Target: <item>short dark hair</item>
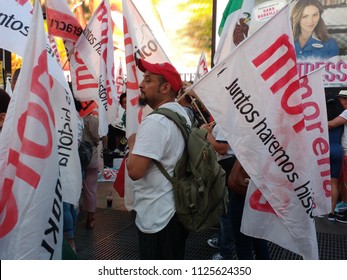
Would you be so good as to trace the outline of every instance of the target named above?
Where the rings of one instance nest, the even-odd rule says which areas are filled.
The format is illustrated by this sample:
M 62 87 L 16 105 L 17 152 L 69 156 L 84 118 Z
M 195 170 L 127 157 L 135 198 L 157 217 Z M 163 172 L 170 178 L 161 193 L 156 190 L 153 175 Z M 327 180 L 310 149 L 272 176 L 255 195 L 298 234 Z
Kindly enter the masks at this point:
M 10 96 L 8 95 L 6 91 L 0 88 L 0 113 L 6 113 L 7 111 L 10 100 Z
M 124 92 L 120 95 L 119 100 L 121 104 L 122 102 L 122 101 L 125 97 L 126 99 L 126 92 Z

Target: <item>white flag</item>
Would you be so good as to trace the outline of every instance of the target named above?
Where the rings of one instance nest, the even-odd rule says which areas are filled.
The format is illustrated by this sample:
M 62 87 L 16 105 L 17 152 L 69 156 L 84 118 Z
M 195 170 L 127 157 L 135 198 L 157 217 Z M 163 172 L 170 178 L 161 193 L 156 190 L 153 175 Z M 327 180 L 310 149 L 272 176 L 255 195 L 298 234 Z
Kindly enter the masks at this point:
M 136 132 L 144 114 L 144 110 L 138 105 L 138 100 L 140 95 L 139 84 L 143 78 L 143 73 L 138 68 L 135 60 L 141 58 L 153 63 L 171 62 L 152 32 L 131 0 L 122 0 L 123 13 L 124 19 L 123 25 L 126 62 L 127 81 L 126 85 L 127 89 L 126 131 L 127 137 Z M 125 186 L 124 190 L 125 204 L 128 210 L 132 210 L 134 201 L 132 183 L 125 169 Z
M 59 161 L 61 177 L 61 183 L 63 186 L 63 201 L 77 205 L 80 197 L 81 187 L 81 170 L 78 153 L 77 134 L 77 117 L 72 94 L 69 87 L 57 58 L 54 39 L 50 35 L 46 35 L 46 47 L 48 55 L 48 67 L 50 75 L 55 81 L 52 85 L 52 90 L 55 94 L 57 98 L 55 104 L 56 129 L 58 134 L 58 143 Z M 13 19 L 20 18 L 23 22 L 27 22 L 28 32 L 31 27 L 32 14 L 30 12 L 32 9 L 31 3 L 23 3 L 26 1 L 20 1 L 13 5 L 14 0 L 6 2 L 11 7 L 15 9 L 11 11 Z M 12 42 L 7 46 L 9 51 L 19 51 L 18 55 L 23 56 L 31 56 L 34 49 L 30 48 L 26 48 L 27 42 L 27 36 L 23 36 L 16 38 L 18 42 Z M 6 36 L 15 36 L 12 29 Z M 0 9 L 7 9 L 8 5 L 3 4 Z M 20 50 L 17 45 L 21 46 Z M 0 0 L 1 3 L 5 0 Z
M 260 238 L 268 239 L 277 244 L 285 248 L 308 258 L 317 258 L 316 252 L 312 252 L 311 244 L 316 242 L 315 234 L 307 236 L 305 231 L 300 236 L 296 236 L 290 233 L 290 227 L 286 227 L 280 220 L 252 181 L 251 181 L 247 195 L 243 218 L 242 221 L 241 230 L 244 234 Z M 308 144 L 313 143 L 319 143 L 328 148 L 328 132 L 326 128 L 326 109 L 324 89 L 322 75 L 323 67 L 319 70 L 311 73 L 307 76 L 300 79 L 302 93 L 304 98 L 304 104 L 306 104 L 307 111 L 304 110 L 306 126 Z M 314 192 L 315 215 L 325 214 L 330 212 L 331 192 L 330 180 L 328 178 L 325 182 L 325 188 L 315 188 Z M 320 173 L 323 172 L 329 172 L 329 168 L 323 171 L 323 168 L 317 168 L 317 164 L 312 164 L 308 166 L 312 175 L 312 186 L 321 185 Z M 318 160 L 322 166 L 330 167 L 329 166 L 329 157 L 322 157 Z M 310 198 L 303 189 L 300 195 L 303 203 L 308 203 Z M 314 149 L 308 149 L 307 154 L 311 159 L 315 158 Z M 303 240 L 302 242 L 297 242 L 297 239 L 301 239 L 302 237 L 311 238 L 311 242 L 307 243 Z M 310 124 L 310 120 L 314 117 L 316 120 Z M 320 130 L 324 127 L 323 131 Z
M 137 68 L 135 60 L 140 59 L 140 58 L 148 61 L 154 63 L 171 62 L 151 30 L 142 17 L 131 0 L 122 0 L 124 21 L 123 25 L 126 61 L 127 79 L 127 112 L 126 110 L 127 118 L 127 136 L 128 136 L 136 132 L 140 122 L 141 122 L 143 115 L 143 110 L 138 105 L 138 100 L 140 93 L 138 86 L 142 79 L 143 73 Z
M 98 83 L 98 89 L 96 93 L 98 97 L 99 117 L 99 136 L 105 136 L 108 132 L 108 125 L 114 121 L 116 116 L 115 91 L 114 62 L 114 52 L 112 36 L 112 27 L 113 25 L 110 13 L 110 6 L 108 0 L 103 0 L 93 14 L 83 34 L 78 40 L 75 47 L 78 52 L 78 54 L 87 67 L 90 73 Z
M 61 37 L 66 40 L 65 43 L 65 47 L 69 56 L 70 64 L 70 71 L 73 91 L 75 98 L 82 102 L 87 101 L 98 100 L 98 80 L 94 78 L 81 58 L 75 48 L 75 44 L 83 32 L 82 27 L 69 8 L 65 0 L 46 0 L 46 9 L 48 28 L 50 34 Z M 82 113 L 82 116 L 88 114 Z M 88 113 L 90 113 L 89 109 Z
M 48 72 L 48 54 L 46 50 L 46 42 L 40 1 L 35 1 L 34 14 L 29 34 L 27 49 L 34 50 L 31 54 L 24 57 L 21 71 L 14 94 L 14 98 L 10 102 L 9 117 L 5 122 L 1 135 L 1 153 L 6 159 L 6 165 L 0 168 L 1 205 L 0 222 L 0 259 L 61 259 L 63 210 L 62 205 L 62 188 L 59 178 L 59 162 L 57 146 L 54 110 L 55 94 L 51 92 L 52 78 Z
M 24 5 L 14 0 L 0 0 L 0 13 L 2 20 L 8 22 L 8 24 L 0 24 L 0 48 L 2 48 L 15 53 L 21 56 L 25 53 L 25 44 L 28 34 L 32 16 L 30 13 L 30 9 L 28 9 L 28 6 L 32 6 L 29 0 Z M 11 28 L 12 25 L 16 28 Z
M 0 25 L 0 48 L 3 48 L 11 52 L 13 52 L 22 57 L 33 50 L 26 49 L 28 34 L 32 19 L 32 6 L 29 0 L 23 0 L 19 1 L 11 0 L 0 0 L 0 13 L 8 22 L 8 24 Z M 51 44 L 49 36 L 46 35 L 47 50 L 49 54 L 48 58 L 49 72 L 56 80 L 68 90 L 69 90 L 68 83 L 67 85 L 63 72 L 61 71 L 61 67 L 57 62 L 56 53 Z M 17 28 L 10 28 L 14 26 Z
M 231 147 L 254 183 L 293 238 L 303 258 L 318 259 L 318 253 L 315 227 L 313 218 L 316 205 L 316 194 L 324 194 L 322 209 L 328 209 L 330 198 L 330 165 L 321 159 L 329 158 L 329 149 L 317 150 L 317 145 L 328 145 L 327 130 L 327 121 L 322 119 L 322 115 L 318 114 L 320 102 L 316 100 L 310 83 L 298 81 L 295 53 L 289 19 L 288 5 L 242 44 L 192 87 L 220 125 Z M 273 240 L 273 236 L 277 234 L 275 227 L 265 239 Z M 310 172 L 315 168 L 319 171 L 314 174 Z
M 84 62 L 81 58 L 78 51 L 75 48 L 75 43 L 71 41 L 65 41 L 65 47 L 68 53 L 71 53 L 70 60 L 70 70 L 72 85 L 75 98 L 81 102 L 86 101 L 93 101 L 98 102 L 98 89 L 99 85 L 97 79 L 93 76 L 88 68 Z
M 197 68 L 196 74 L 195 76 L 194 83 L 195 83 L 203 76 L 208 73 L 208 67 L 205 53 L 202 51 Z
M 66 0 L 45 0 L 46 7 L 47 25 L 50 34 L 61 37 L 61 38 L 66 39 L 73 42 L 76 42 L 80 36 L 82 34 L 83 30 L 80 24 L 71 11 L 68 6 Z

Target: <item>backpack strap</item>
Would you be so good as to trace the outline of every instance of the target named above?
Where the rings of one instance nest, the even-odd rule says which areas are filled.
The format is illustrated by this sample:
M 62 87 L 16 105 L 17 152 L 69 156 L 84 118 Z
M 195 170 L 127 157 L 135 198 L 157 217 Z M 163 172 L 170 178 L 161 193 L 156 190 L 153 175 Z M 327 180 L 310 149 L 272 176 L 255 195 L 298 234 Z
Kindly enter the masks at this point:
M 167 108 L 159 108 L 150 113 L 151 114 L 159 114 L 163 115 L 175 123 L 181 131 L 187 146 L 188 138 L 188 132 L 190 129 L 185 118 L 181 115 L 174 111 Z M 172 178 L 159 161 L 154 160 L 154 162 L 163 175 L 172 183 L 173 182 Z
M 166 179 L 172 183 L 173 183 L 173 179 L 172 178 L 160 162 L 156 160 L 154 160 L 154 162 L 158 168 L 165 177 Z

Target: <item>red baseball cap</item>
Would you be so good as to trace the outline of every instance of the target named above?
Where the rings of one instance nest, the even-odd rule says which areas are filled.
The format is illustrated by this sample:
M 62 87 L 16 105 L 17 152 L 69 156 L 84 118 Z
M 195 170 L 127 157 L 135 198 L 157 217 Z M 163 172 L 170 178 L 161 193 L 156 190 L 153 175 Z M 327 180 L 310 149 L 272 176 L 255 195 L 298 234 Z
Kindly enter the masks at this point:
M 174 66 L 167 62 L 162 63 L 158 63 L 152 64 L 142 59 L 138 59 L 138 65 L 139 69 L 143 72 L 148 71 L 154 74 L 161 75 L 166 79 L 171 86 L 174 91 L 177 92 L 181 89 L 183 84 L 182 83 L 181 77 L 180 75 L 174 67 Z

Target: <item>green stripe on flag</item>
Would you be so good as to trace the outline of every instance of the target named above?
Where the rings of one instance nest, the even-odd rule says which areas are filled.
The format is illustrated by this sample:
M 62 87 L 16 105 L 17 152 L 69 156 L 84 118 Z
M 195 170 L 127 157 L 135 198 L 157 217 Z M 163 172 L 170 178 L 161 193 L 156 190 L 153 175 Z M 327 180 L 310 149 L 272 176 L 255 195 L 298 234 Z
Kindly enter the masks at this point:
M 237 10 L 241 9 L 243 2 L 243 0 L 229 0 L 229 1 L 223 13 L 223 15 L 218 31 L 219 36 L 221 36 L 222 31 L 224 27 L 224 25 L 229 15 L 233 13 Z

